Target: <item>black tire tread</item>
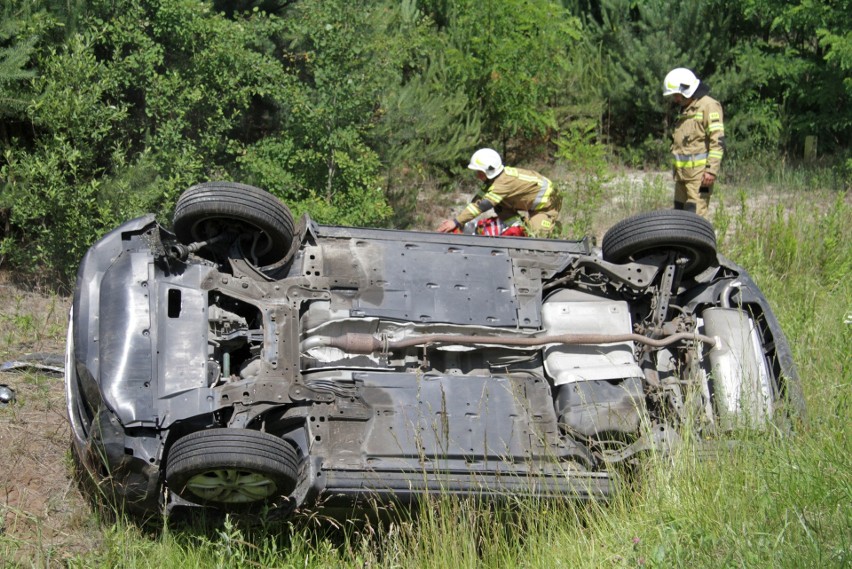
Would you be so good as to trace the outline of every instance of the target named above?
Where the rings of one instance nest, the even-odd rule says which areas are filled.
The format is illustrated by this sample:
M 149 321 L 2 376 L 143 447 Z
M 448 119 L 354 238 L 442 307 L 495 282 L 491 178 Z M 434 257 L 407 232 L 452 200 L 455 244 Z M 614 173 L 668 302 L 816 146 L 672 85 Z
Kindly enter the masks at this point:
M 686 274 L 694 274 L 717 262 L 715 232 L 713 226 L 705 219 L 691 212 L 676 210 L 659 210 L 635 215 L 618 222 L 607 231 L 602 242 L 603 257 L 607 261 L 617 263 L 625 262 L 635 255 L 648 250 L 670 248 L 692 251 L 694 258 Z
M 182 439 L 172 447 L 170 464 L 176 469 L 183 462 L 191 462 L 200 457 L 205 457 L 211 452 L 216 452 L 222 460 L 235 456 L 244 451 L 252 454 L 253 456 L 275 461 L 283 460 L 294 468 L 298 467 L 298 460 L 295 454 L 291 454 L 292 447 L 284 441 L 273 437 L 264 441 L 248 440 L 242 437 L 232 437 L 228 438 L 221 436 L 212 441 L 200 441 L 187 448 L 187 443 Z
M 181 485 L 192 476 L 205 470 L 223 468 L 242 468 L 263 472 L 284 481 L 279 488 L 281 494 L 289 494 L 295 487 L 298 476 L 300 461 L 296 449 L 288 442 L 271 434 L 245 429 L 217 428 L 194 432 L 181 438 L 174 443 L 169 451 L 166 466 L 166 481 L 176 493 L 181 494 Z M 183 496 L 191 501 L 198 501 L 190 496 Z
M 245 220 L 264 229 L 277 244 L 274 253 L 266 258 L 265 262 L 272 263 L 285 256 L 291 244 L 295 230 L 295 225 L 290 209 L 274 196 L 264 190 L 245 184 L 218 181 L 198 184 L 187 189 L 178 199 L 173 218 L 174 231 L 179 240 L 186 245 L 196 240 L 192 233 L 193 223 L 206 218 L 233 218 L 239 220 Z

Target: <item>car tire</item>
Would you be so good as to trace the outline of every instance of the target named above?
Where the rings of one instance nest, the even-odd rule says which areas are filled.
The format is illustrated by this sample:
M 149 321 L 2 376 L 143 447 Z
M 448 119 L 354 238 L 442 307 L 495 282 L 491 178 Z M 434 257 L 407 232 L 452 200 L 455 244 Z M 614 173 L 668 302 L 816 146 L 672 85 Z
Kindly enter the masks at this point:
M 216 428 L 192 433 L 177 440 L 169 451 L 166 468 L 166 483 L 169 489 L 184 499 L 194 503 L 232 510 L 244 510 L 263 505 L 289 495 L 296 486 L 299 468 L 299 458 L 296 449 L 288 442 L 271 434 L 245 429 Z
M 604 260 L 615 263 L 629 262 L 658 251 L 678 251 L 688 259 L 684 269 L 684 276 L 694 275 L 718 264 L 715 232 L 711 223 L 697 214 L 681 210 L 660 210 L 635 215 L 620 221 L 607 231 L 602 241 L 602 251 Z
M 228 230 L 235 230 L 240 234 L 252 236 L 244 245 L 244 252 L 259 266 L 267 266 L 282 260 L 288 252 L 294 236 L 294 222 L 290 209 L 274 196 L 264 190 L 248 185 L 230 182 L 207 182 L 190 187 L 178 199 L 173 218 L 174 235 L 185 245 L 208 240 Z

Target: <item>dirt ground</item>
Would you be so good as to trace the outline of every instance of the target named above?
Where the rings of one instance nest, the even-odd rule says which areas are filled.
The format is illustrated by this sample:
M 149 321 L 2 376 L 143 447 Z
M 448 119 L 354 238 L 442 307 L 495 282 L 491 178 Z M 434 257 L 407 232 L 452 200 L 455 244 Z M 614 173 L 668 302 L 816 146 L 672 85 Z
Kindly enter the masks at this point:
M 0 564 L 20 562 L 28 566 L 60 566 L 68 558 L 95 546 L 99 534 L 92 512 L 73 481 L 70 465 L 68 421 L 66 417 L 62 374 L 30 366 L 25 366 L 0 372 L 0 383 L 14 390 L 15 402 L 0 406 Z M 7 365 L 27 355 L 50 355 L 61 358 L 64 348 L 64 333 L 71 299 L 52 294 L 22 291 L 9 282 L 8 276 L 0 272 L 0 363 Z M 46 361 L 38 356 L 35 361 Z

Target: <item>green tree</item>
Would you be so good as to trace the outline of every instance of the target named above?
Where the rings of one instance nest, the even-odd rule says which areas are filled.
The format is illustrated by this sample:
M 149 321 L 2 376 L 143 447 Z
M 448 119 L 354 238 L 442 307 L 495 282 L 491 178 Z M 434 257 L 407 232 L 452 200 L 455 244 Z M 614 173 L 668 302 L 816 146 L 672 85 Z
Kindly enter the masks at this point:
M 852 3 L 848 0 L 805 0 L 794 2 L 775 0 L 749 0 L 737 5 L 739 10 L 735 15 L 739 25 L 737 40 L 731 51 L 731 63 L 720 71 L 719 82 L 731 104 L 731 126 L 735 133 L 755 139 L 757 143 L 751 149 L 799 153 L 807 135 L 819 136 L 821 148 L 829 152 L 848 148 L 852 129 L 852 94 L 848 72 L 850 68 L 849 41 L 852 24 Z
M 666 140 L 667 116 L 659 85 L 667 70 L 680 66 L 692 68 L 713 90 L 712 94 L 725 105 L 729 155 L 745 159 L 758 153 L 798 152 L 806 135 L 817 135 L 823 149 L 830 152 L 848 148 L 852 121 L 848 74 L 850 66 L 849 30 L 852 25 L 852 3 L 848 0 L 750 0 L 740 3 L 705 0 L 687 3 L 664 0 L 637 2 L 630 0 L 565 0 L 571 11 L 582 14 L 595 42 L 599 42 L 605 64 L 601 95 L 607 102 L 605 129 L 617 145 L 654 147 L 653 140 Z
M 32 81 L 33 94 L 26 111 L 33 139 L 10 145 L 4 152 L 2 201 L 8 210 L 9 227 L 2 243 L 2 254 L 22 267 L 38 265 L 70 276 L 81 254 L 96 237 L 126 218 L 148 210 L 166 214 L 181 190 L 200 180 L 232 177 L 232 141 L 244 133 L 245 116 L 284 78 L 280 63 L 270 54 L 279 22 L 256 13 L 234 20 L 210 12 L 208 5 L 184 0 L 128 1 L 120 3 L 93 1 L 80 32 L 71 35 L 64 44 L 38 54 L 38 74 Z
M 730 14 L 718 0 L 700 0 L 685 3 L 668 0 L 649 0 L 645 2 L 630 0 L 603 0 L 575 3 L 575 10 L 581 10 L 594 41 L 601 45 L 603 68 L 599 97 L 606 102 L 604 130 L 614 144 L 639 146 L 648 140 L 664 138 L 669 110 L 661 94 L 662 78 L 673 67 L 689 67 L 711 85 L 716 68 L 725 63 L 724 54 L 729 44 Z
M 242 179 L 264 185 L 286 200 L 296 212 L 307 211 L 320 222 L 362 225 L 383 223 L 391 213 L 382 193 L 379 157 L 368 143 L 369 134 L 379 119 L 377 103 L 384 86 L 397 81 L 402 43 L 386 36 L 388 12 L 382 4 L 366 7 L 339 0 L 321 0 L 316 2 L 295 3 L 286 14 L 281 36 L 284 40 L 284 73 L 280 85 L 268 95 L 274 103 L 276 129 L 263 139 L 252 145 L 241 145 L 237 159 Z
M 33 1 L 3 0 L 0 4 L 0 143 L 5 147 L 10 144 L 12 138 L 28 140 L 30 130 L 26 126 L 26 109 L 32 97 L 31 81 L 37 74 L 37 56 L 40 51 L 47 49 L 64 40 L 65 36 L 57 32 L 66 26 L 59 16 L 69 21 L 73 20 L 73 16 L 68 16 L 63 9 L 58 15 L 51 12 L 49 8 L 54 8 L 50 2 Z
M 32 37 L 17 41 L 15 37 L 16 27 L 14 21 L 4 20 L 0 26 L 0 122 L 3 129 L 0 133 L 3 142 L 8 143 L 8 138 L 5 128 L 5 120 L 19 115 L 24 110 L 29 99 L 27 81 L 35 75 L 35 70 L 27 68 L 34 49 L 36 38 Z
M 460 84 L 470 100 L 475 102 L 481 114 L 484 138 L 498 144 L 505 151 L 510 140 L 545 136 L 558 128 L 557 108 L 564 98 L 565 82 L 571 48 L 581 40 L 580 22 L 557 3 L 546 0 L 459 0 L 437 10 L 446 12 L 447 25 L 442 32 L 448 81 Z
M 39 95 L 28 104 L 27 113 L 37 134 L 32 149 L 10 147 L 5 150 L 1 176 L 4 181 L 2 201 L 8 212 L 9 231 L 0 246 L 0 254 L 23 267 L 30 266 L 35 273 L 39 267 L 48 272 L 61 267 L 68 270 L 105 225 L 113 225 L 123 211 L 112 210 L 121 203 L 99 193 L 100 182 L 91 175 L 100 168 L 98 148 L 113 146 L 126 112 L 125 107 L 103 104 L 105 67 L 93 57 L 91 38 L 77 37 L 61 52 L 52 52 L 40 66 L 41 72 L 34 80 L 34 91 Z M 91 85 L 89 89 L 78 89 L 77 85 Z
M 400 58 L 400 73 L 380 94 L 380 119 L 374 132 L 372 145 L 377 149 L 389 171 L 399 164 L 419 165 L 449 173 L 459 162 L 459 157 L 479 143 L 481 122 L 479 109 L 462 88 L 452 80 L 444 55 L 444 43 L 438 40 L 433 20 L 422 11 L 414 0 L 407 0 L 399 3 L 398 15 L 389 22 L 389 35 L 404 39 L 406 47 Z
M 374 143 L 385 165 L 386 195 L 393 208 L 392 224 L 397 227 L 408 227 L 417 220 L 417 184 L 420 179 L 428 178 L 442 186 L 450 186 L 462 167 L 462 163 L 481 139 L 481 125 L 478 111 L 460 88 L 445 79 L 445 68 L 440 62 L 439 55 L 422 72 L 410 78 L 405 84 L 391 87 L 381 98 L 382 118 L 373 135 Z

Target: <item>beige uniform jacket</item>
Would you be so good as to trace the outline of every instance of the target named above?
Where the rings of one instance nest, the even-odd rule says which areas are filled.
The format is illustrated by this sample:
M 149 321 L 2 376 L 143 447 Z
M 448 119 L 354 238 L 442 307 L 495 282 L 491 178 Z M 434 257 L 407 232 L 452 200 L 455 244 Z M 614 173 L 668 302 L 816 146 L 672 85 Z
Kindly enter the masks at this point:
M 537 212 L 543 211 L 558 207 L 555 190 L 550 180 L 534 171 L 510 167 L 505 167 L 502 173 L 495 178 L 485 189 L 485 194 L 472 202 L 462 211 L 456 219 L 456 223 L 460 226 L 475 218 L 484 212 L 499 206 L 504 212 L 511 211 L 525 211 L 532 215 Z
M 717 100 L 705 95 L 684 108 L 678 116 L 674 131 L 671 150 L 673 157 L 673 169 L 676 181 L 690 181 L 701 177 L 705 171 L 718 176 L 724 151 L 724 127 L 722 106 Z

